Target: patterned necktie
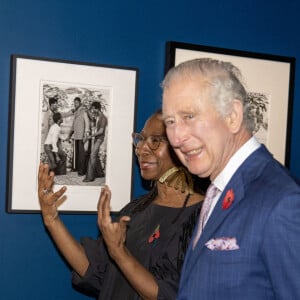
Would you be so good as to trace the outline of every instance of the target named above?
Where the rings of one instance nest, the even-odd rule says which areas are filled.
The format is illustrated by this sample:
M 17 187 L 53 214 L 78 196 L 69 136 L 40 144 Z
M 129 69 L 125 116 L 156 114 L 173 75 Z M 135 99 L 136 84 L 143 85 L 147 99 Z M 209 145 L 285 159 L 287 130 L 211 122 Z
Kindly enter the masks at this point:
M 200 214 L 199 221 L 198 225 L 197 232 L 193 241 L 193 249 L 194 249 L 199 239 L 204 227 L 205 226 L 208 219 L 208 216 L 213 200 L 215 197 L 218 191 L 218 189 L 215 185 L 211 184 L 210 185 L 209 187 L 208 187 Z

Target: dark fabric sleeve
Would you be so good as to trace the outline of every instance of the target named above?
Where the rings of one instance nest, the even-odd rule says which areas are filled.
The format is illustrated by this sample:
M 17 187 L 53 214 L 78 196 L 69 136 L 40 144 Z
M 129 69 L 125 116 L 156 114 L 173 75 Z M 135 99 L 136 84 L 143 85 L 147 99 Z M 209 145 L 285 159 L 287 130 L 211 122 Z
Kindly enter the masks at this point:
M 72 283 L 74 287 L 79 291 L 85 294 L 90 296 L 97 297 L 101 291 L 103 285 L 104 279 L 106 275 L 108 266 L 110 259 L 104 242 L 101 236 L 96 240 L 86 237 L 81 239 L 81 243 L 84 249 L 89 261 L 89 266 L 86 274 L 82 277 L 74 271 L 72 273 Z M 120 212 L 116 213 L 112 216 L 113 221 L 117 221 L 121 215 L 125 215 L 129 214 L 136 203 L 132 201 L 125 206 Z
M 157 299 L 160 300 L 175 300 L 177 294 L 179 282 L 179 272 L 172 262 L 170 260 L 166 254 L 162 259 L 157 262 L 154 273 L 158 286 L 158 295 Z
M 162 257 L 158 259 L 154 267 L 151 267 L 150 271 L 155 277 L 159 288 L 158 293 L 158 300 L 175 300 L 176 298 L 179 286 L 180 274 L 185 254 L 197 220 L 200 210 L 201 204 L 181 225 L 180 228 L 173 228 L 170 233 L 170 238 L 166 244 L 163 253 Z
M 72 273 L 72 283 L 76 289 L 85 294 L 90 296 L 97 297 L 101 289 L 107 268 L 108 260 L 108 254 L 104 245 L 102 238 L 95 240 L 88 238 L 82 238 L 81 243 L 84 248 L 90 264 L 86 273 L 83 277 L 79 276 L 74 270 Z

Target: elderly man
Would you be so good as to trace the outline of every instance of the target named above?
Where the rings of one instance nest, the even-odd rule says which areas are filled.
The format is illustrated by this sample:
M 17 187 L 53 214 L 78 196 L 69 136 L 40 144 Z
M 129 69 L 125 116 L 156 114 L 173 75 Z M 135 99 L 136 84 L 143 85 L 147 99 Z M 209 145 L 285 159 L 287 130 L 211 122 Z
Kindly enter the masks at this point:
M 181 277 L 178 299 L 198 300 L 219 299 L 233 300 L 300 299 L 300 287 L 299 283 L 300 273 L 300 188 L 281 164 L 274 159 L 265 146 L 261 145 L 252 135 L 254 125 L 250 117 L 246 91 L 242 83 L 239 70 L 230 63 L 205 58 L 185 62 L 170 70 L 163 81 L 163 116 L 167 129 L 168 138 L 178 157 L 191 173 L 204 177 L 209 176 L 212 183 L 206 195 L 200 217 L 186 256 Z

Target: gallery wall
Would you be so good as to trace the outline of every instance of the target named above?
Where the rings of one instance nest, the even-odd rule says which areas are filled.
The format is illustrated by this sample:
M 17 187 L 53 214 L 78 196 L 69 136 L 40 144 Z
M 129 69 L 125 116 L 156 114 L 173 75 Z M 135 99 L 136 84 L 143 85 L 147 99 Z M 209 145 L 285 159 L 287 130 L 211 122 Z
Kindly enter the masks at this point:
M 160 83 L 163 77 L 165 58 L 165 45 L 167 41 L 174 41 L 293 57 L 296 57 L 296 70 L 291 135 L 290 170 L 293 176 L 300 179 L 300 162 L 299 158 L 300 140 L 300 85 L 298 74 L 300 57 L 299 18 L 300 2 L 295 0 L 288 1 L 228 0 L 197 1 L 193 0 L 182 1 L 176 0 L 170 1 L 160 0 L 144 1 L 130 0 L 126 1 L 114 0 L 107 1 L 99 0 L 80 1 L 76 0 L 29 1 L 13 0 L 1 0 L 0 5 L 0 132 L 1 139 L 0 148 L 0 283 L 1 299 L 10 300 L 25 299 L 38 300 L 89 299 L 72 288 L 70 281 L 70 270 L 55 248 L 43 226 L 41 216 L 35 213 L 27 214 L 6 214 L 7 155 L 7 145 L 9 137 L 8 118 L 9 113 L 10 59 L 12 54 L 26 55 L 91 63 L 139 68 L 137 111 L 135 123 L 136 129 L 140 130 L 147 116 L 159 107 L 161 102 L 161 94 Z M 61 215 L 64 222 L 77 239 L 83 236 L 97 237 L 96 215 L 68 215 Z M 135 165 L 133 196 L 137 196 L 144 192 L 138 172 Z M 25 135 L 23 148 L 27 147 L 27 140 Z

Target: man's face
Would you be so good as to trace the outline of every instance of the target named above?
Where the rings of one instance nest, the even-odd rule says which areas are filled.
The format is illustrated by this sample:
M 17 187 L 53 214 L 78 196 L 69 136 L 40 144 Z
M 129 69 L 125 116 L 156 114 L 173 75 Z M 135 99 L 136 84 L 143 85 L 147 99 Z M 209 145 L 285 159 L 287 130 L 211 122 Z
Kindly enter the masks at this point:
M 92 106 L 91 109 L 92 114 L 96 116 L 98 116 L 100 111 L 101 110 Z
M 225 119 L 220 116 L 213 105 L 210 101 L 209 84 L 200 78 L 194 79 L 182 77 L 173 80 L 163 94 L 163 117 L 165 121 L 167 136 L 177 155 L 183 164 L 188 168 L 190 172 L 201 177 L 209 177 L 213 180 L 222 170 L 226 164 L 229 158 L 230 148 L 230 144 L 232 141 L 232 135 L 226 123 Z
M 77 109 L 81 106 L 81 102 L 78 100 L 74 100 L 74 105 L 75 109 Z
M 58 108 L 58 104 L 59 103 L 55 102 L 51 104 L 50 109 L 52 112 L 57 112 Z

